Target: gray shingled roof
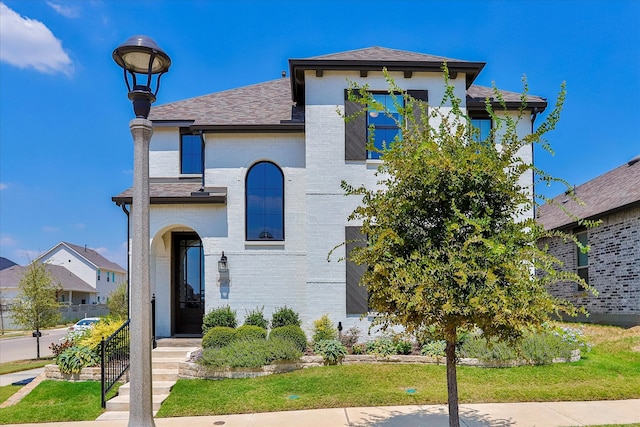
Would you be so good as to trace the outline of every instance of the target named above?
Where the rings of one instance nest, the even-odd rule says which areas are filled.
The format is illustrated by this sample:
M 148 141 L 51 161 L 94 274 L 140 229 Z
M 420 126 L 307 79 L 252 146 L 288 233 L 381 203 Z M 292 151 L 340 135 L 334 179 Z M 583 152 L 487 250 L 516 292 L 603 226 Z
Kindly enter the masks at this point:
M 67 242 L 61 242 L 61 244 L 65 245 L 77 253 L 91 262 L 97 267 L 101 269 L 117 272 L 125 273 L 127 271 L 121 267 L 117 264 L 108 260 L 93 249 L 77 245 L 72 244 Z
M 152 182 L 149 184 L 150 202 L 152 204 L 187 203 L 225 203 L 227 192 L 227 187 L 208 187 L 204 188 L 204 192 L 200 192 L 201 184 L 197 183 L 156 183 Z M 132 187 L 112 198 L 115 203 L 132 203 Z M 205 196 L 205 192 L 210 194 Z
M 6 258 L 2 257 L 0 257 L 0 270 L 11 267 L 12 266 L 17 265 L 16 263 Z
M 627 163 L 575 188 L 575 195 L 584 202 L 583 206 L 577 204 L 564 194 L 559 195 L 554 198 L 554 202 L 561 204 L 570 212 L 583 219 L 597 219 L 608 213 L 633 206 L 640 206 L 640 162 L 636 162 L 631 165 Z M 536 214 L 537 220 L 548 230 L 575 225 L 575 221 L 564 213 L 561 209 L 556 206 L 546 204 L 539 207 Z
M 60 283 L 63 291 L 86 292 L 96 294 L 97 290 L 65 268 L 57 265 L 45 264 L 47 270 L 55 283 Z M 20 280 L 29 267 L 25 266 L 16 265 L 0 271 L 0 281 L 2 288 L 17 288 Z
M 295 104 L 291 101 L 291 91 L 289 79 L 284 78 L 280 79 L 224 91 L 153 107 L 148 118 L 153 121 L 193 121 L 193 126 L 271 125 L 281 125 L 282 121 L 292 121 L 292 109 Z
M 484 107 L 485 99 L 488 98 L 496 103 L 497 103 L 493 87 L 488 87 L 476 85 L 471 85 L 467 90 L 467 106 L 480 106 Z M 520 106 L 521 102 L 521 93 L 502 90 L 499 90 L 507 106 L 516 107 Z M 545 98 L 533 95 L 527 95 L 527 105 L 530 107 L 540 107 L 543 109 L 547 107 L 547 102 Z
M 369 61 L 392 62 L 396 61 L 407 62 L 436 62 L 440 64 L 445 61 L 450 62 L 469 62 L 460 60 L 409 51 L 386 48 L 384 47 L 374 46 L 371 47 L 329 54 L 306 58 L 309 60 L 314 60 L 318 59 L 325 60 L 356 61 Z

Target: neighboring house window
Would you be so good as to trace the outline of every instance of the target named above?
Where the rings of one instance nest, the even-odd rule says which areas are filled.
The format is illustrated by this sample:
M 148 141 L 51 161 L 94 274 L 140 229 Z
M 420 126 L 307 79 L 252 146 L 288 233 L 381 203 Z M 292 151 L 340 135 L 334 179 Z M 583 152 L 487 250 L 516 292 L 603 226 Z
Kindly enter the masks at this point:
M 100 303 L 100 296 L 97 296 L 97 302 Z
M 251 241 L 273 240 L 278 241 L 284 240 L 284 177 L 280 168 L 273 163 L 264 161 L 254 164 L 247 173 L 245 198 L 246 208 L 246 240 Z
M 577 249 L 577 272 L 578 276 L 582 278 L 588 285 L 589 283 L 588 258 L 588 253 L 583 253 L 578 246 Z M 587 231 L 583 231 L 576 234 L 578 241 L 584 246 L 588 245 L 588 235 Z M 578 291 L 584 290 L 582 286 L 578 286 Z
M 472 139 L 477 142 L 481 142 L 489 140 L 492 123 L 490 118 L 471 118 L 471 124 L 474 128 L 472 132 Z
M 364 247 L 366 244 L 365 237 L 360 231 L 360 226 L 345 226 L 346 266 L 346 315 L 363 314 L 368 313 L 368 294 L 366 286 L 360 286 L 360 280 L 366 269 L 366 265 L 359 265 L 349 260 L 349 257 L 354 247 Z
M 100 281 L 101 279 L 101 271 L 99 270 L 97 270 L 97 280 Z
M 107 271 L 106 278 L 107 282 L 111 281 L 110 280 L 110 276 L 108 272 Z
M 348 90 L 345 90 L 345 116 L 349 118 L 345 123 L 345 160 L 365 160 L 369 158 L 380 158 L 379 153 L 369 152 L 366 149 L 368 126 L 372 124 L 375 128 L 374 135 L 374 145 L 381 149 L 383 145 L 382 141 L 386 141 L 386 145 L 392 142 L 396 135 L 401 135 L 400 129 L 395 121 L 383 112 L 370 111 L 367 115 L 361 114 L 363 107 L 360 103 L 348 100 Z M 402 122 L 405 120 L 399 116 L 391 96 L 387 93 L 383 94 L 373 94 L 380 103 L 387 107 L 389 112 Z M 416 100 L 427 103 L 428 99 L 428 92 L 424 90 L 408 90 L 407 93 Z M 413 109 L 416 122 L 421 119 L 420 115 L 421 111 L 417 104 Z M 402 96 L 398 96 L 398 101 L 403 102 Z
M 112 282 L 116 283 L 115 282 L 115 273 L 112 272 Z
M 180 149 L 181 163 L 181 174 L 201 174 L 203 169 L 202 160 L 202 143 L 199 135 L 183 133 L 181 135 Z
M 61 302 L 65 302 L 65 296 L 63 293 L 61 296 Z

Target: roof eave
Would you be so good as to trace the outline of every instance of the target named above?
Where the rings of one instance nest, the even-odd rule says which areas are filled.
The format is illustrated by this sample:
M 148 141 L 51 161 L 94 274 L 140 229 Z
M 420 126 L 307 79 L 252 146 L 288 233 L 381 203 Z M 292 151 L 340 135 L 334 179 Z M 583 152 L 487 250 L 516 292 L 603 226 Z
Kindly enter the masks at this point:
M 467 99 L 466 105 L 468 111 L 486 111 L 485 100 L 471 99 Z M 536 109 L 539 114 L 544 111 L 549 104 L 545 101 L 528 101 L 525 106 L 525 110 L 531 110 Z M 523 102 L 516 102 L 513 101 L 509 102 L 505 102 L 504 106 L 508 110 L 519 110 L 523 106 Z M 503 108 L 503 104 L 496 100 L 491 100 L 491 104 L 495 111 L 498 111 Z
M 193 131 L 202 131 L 206 133 L 304 133 L 305 129 L 305 123 L 293 123 L 269 124 L 235 124 L 231 125 L 227 124 L 221 125 L 197 125 L 199 124 L 188 126 Z

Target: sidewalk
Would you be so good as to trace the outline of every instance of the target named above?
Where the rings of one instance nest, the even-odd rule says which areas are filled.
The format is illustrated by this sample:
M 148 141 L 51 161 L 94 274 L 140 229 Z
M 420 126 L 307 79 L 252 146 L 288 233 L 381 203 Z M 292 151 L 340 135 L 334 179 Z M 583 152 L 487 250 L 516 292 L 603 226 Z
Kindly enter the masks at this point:
M 155 419 L 156 427 L 209 427 L 221 425 L 227 427 L 285 427 L 289 426 L 304 427 L 415 427 L 422 426 L 435 427 L 448 427 L 447 409 L 445 405 L 423 405 L 363 408 L 338 408 L 268 413 Z M 545 402 L 469 404 L 460 405 L 461 425 L 470 427 L 489 426 L 539 426 L 550 427 L 640 423 L 640 399 L 617 401 L 559 402 Z M 19 427 L 126 427 L 129 420 L 107 420 L 103 421 L 63 422 L 40 424 L 20 424 L 11 426 Z

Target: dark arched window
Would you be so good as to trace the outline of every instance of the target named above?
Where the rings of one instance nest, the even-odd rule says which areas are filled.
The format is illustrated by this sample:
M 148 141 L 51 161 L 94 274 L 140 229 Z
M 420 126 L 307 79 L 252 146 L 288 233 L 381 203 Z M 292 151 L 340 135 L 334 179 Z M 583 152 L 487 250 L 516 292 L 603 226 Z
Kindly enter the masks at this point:
M 280 241 L 284 240 L 284 177 L 280 168 L 271 162 L 260 162 L 255 164 L 249 169 L 246 180 L 246 240 L 253 241 L 271 240 Z

